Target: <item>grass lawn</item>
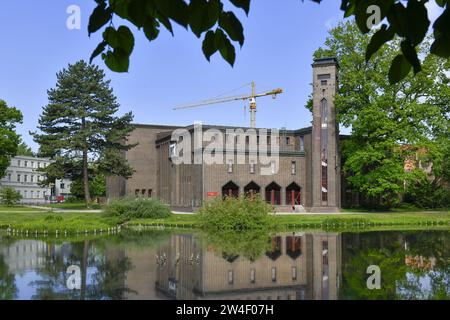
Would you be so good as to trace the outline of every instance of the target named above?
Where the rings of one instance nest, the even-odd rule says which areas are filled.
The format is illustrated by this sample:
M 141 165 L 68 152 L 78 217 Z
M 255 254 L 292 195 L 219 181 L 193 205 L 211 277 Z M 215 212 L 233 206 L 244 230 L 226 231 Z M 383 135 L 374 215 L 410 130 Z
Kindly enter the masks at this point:
M 69 233 L 83 232 L 87 231 L 91 232 L 95 230 L 99 231 L 101 229 L 105 230 L 117 226 L 118 222 L 116 218 L 107 217 L 102 213 L 73 213 L 69 212 L 65 213 L 52 213 L 44 211 L 38 211 L 33 211 L 24 212 L 12 211 L 0 211 L 0 229 L 6 229 L 9 227 L 16 230 L 22 230 L 23 233 L 28 229 L 30 233 L 34 233 L 36 230 L 40 233 L 45 231 L 49 233 L 55 233 L 57 229 L 62 234 L 65 230 Z
M 0 206 L 0 213 L 3 212 L 9 212 L 26 211 L 37 211 L 37 209 L 18 205 L 19 206 L 9 206 L 11 207 L 5 206 Z
M 450 213 L 446 212 L 435 212 L 431 213 L 382 213 L 360 214 L 318 215 L 307 214 L 293 215 L 280 215 L 276 216 L 281 229 L 308 228 L 324 228 L 347 229 L 364 226 L 369 227 L 394 226 L 444 226 L 448 228 L 450 223 Z M 155 220 L 149 219 L 138 219 L 130 221 L 126 225 L 131 227 L 146 226 L 163 226 L 167 227 L 196 228 L 196 215 L 174 215 L 168 218 Z
M 75 210 L 94 209 L 102 209 L 102 205 L 96 204 L 92 204 L 90 208 L 87 207 L 85 202 L 84 201 L 81 201 L 77 202 L 71 202 L 57 203 L 47 204 L 43 205 L 43 206 L 56 209 L 71 210 Z

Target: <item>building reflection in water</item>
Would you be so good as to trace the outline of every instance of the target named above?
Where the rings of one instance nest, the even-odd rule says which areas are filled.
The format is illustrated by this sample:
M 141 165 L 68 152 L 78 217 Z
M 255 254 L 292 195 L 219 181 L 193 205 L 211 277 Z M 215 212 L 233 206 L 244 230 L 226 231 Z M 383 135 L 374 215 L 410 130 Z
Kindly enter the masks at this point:
M 250 299 L 254 300 L 291 299 L 337 299 L 339 290 L 341 267 L 341 236 L 336 233 L 287 233 L 271 238 L 271 250 L 253 261 L 243 257 L 224 253 L 220 255 L 213 248 L 203 247 L 193 235 L 173 235 L 168 243 L 158 247 L 151 267 L 150 258 L 142 259 L 142 254 L 137 261 L 128 252 L 127 254 L 135 268 L 128 272 L 127 285 L 131 290 L 142 293 L 128 298 L 142 298 L 201 299 Z M 155 285 L 156 293 L 150 297 L 143 293 L 151 288 L 143 289 L 141 284 L 149 282 L 139 278 L 145 269 L 155 271 L 150 273 L 155 275 Z M 135 278 L 142 281 L 134 281 Z

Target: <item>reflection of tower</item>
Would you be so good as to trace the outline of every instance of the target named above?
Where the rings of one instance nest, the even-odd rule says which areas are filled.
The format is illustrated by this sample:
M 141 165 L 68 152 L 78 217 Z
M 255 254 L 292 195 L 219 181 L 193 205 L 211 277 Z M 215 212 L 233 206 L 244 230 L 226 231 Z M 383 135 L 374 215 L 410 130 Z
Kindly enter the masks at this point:
M 311 236 L 310 250 L 311 270 L 311 299 L 318 300 L 334 300 L 338 299 L 339 293 L 341 274 L 341 268 L 342 264 L 341 259 L 341 236 L 337 233 L 312 233 Z
M 339 211 L 340 203 L 340 174 L 339 137 L 339 128 L 336 119 L 336 111 L 334 101 L 338 83 L 338 64 L 336 58 L 324 58 L 320 59 L 316 59 L 313 64 L 313 134 L 312 157 L 312 207 L 311 211 L 328 212 L 335 212 Z

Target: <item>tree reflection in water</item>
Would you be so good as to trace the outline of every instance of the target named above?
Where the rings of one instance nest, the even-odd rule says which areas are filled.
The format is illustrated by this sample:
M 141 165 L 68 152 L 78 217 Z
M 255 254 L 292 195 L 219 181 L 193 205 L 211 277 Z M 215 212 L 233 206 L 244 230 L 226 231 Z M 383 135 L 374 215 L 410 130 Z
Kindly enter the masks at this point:
M 450 299 L 449 241 L 450 239 L 448 231 L 438 232 L 414 231 L 416 232 L 379 232 L 343 234 L 344 257 L 343 270 L 343 283 L 340 299 Z M 378 265 L 381 270 L 381 290 L 368 290 L 366 283 L 368 276 L 366 270 L 369 265 Z

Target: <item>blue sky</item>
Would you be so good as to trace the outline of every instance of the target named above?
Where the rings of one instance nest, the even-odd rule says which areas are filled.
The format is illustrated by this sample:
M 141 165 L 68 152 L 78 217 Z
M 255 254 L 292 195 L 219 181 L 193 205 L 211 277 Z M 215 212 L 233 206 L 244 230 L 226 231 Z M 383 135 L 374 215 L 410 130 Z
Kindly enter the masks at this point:
M 147 123 L 187 125 L 199 120 L 208 124 L 249 125 L 248 107 L 244 113 L 244 102 L 236 102 L 190 110 L 172 111 L 172 106 L 215 97 L 252 81 L 256 82 L 258 92 L 281 87 L 285 92 L 274 101 L 270 97 L 258 99 L 257 127 L 286 128 L 292 129 L 310 126 L 311 115 L 304 107 L 310 93 L 312 76 L 311 66 L 313 53 L 325 40 L 328 29 L 336 25 L 342 16 L 339 7 L 339 1 L 324 1 L 320 6 L 310 1 L 288 0 L 253 0 L 249 17 L 238 11 L 245 30 L 246 41 L 242 49 L 238 49 L 236 63 L 233 69 L 217 54 L 208 62 L 201 52 L 201 41 L 181 27 L 175 27 L 175 38 L 164 30 L 156 41 L 150 43 L 140 34 L 136 33 L 136 44 L 129 73 L 119 74 L 106 70 L 107 78 L 112 79 L 112 86 L 121 106 L 120 113 L 133 111 L 136 123 Z M 47 89 L 54 87 L 56 80 L 56 73 L 64 67 L 81 59 L 87 59 L 100 40 L 100 33 L 89 38 L 87 34 L 87 22 L 96 2 L 92 0 L 28 0 L 24 1 L 3 1 L 0 13 L 0 35 L 2 42 L 0 53 L 0 98 L 22 110 L 25 121 L 17 129 L 27 144 L 38 149 L 27 132 L 36 130 L 38 118 L 47 101 Z M 82 21 L 81 30 L 67 30 L 66 23 L 68 16 L 66 10 L 69 5 L 77 5 L 81 7 Z M 249 87 L 230 93 L 232 95 L 249 92 Z M 94 62 L 106 69 L 100 57 Z M 121 25 L 118 19 L 114 24 Z

